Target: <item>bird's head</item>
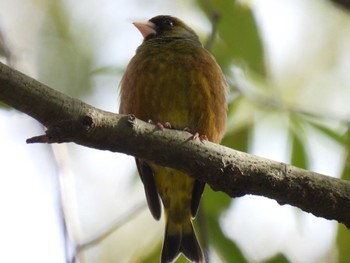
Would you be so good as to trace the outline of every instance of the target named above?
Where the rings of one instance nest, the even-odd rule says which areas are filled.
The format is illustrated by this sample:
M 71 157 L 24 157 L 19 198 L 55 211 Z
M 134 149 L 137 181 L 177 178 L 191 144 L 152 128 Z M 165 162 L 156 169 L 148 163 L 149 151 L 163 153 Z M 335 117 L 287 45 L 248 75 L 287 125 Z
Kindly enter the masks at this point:
M 148 22 L 135 22 L 133 23 L 143 36 L 145 41 L 156 38 L 166 38 L 170 37 L 181 38 L 187 38 L 192 39 L 196 41 L 199 41 L 197 34 L 189 27 L 185 23 L 179 19 L 171 16 L 165 15 L 162 15 L 151 18 Z

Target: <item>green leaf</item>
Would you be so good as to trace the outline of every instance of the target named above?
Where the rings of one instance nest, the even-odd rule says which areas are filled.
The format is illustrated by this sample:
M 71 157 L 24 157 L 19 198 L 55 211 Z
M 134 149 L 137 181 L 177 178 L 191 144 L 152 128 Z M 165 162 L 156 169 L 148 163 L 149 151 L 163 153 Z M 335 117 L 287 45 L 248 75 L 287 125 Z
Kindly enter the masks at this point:
M 249 102 L 242 96 L 236 98 L 229 104 L 228 111 L 227 128 L 226 133 L 221 143 L 221 144 L 226 146 L 240 151 L 247 152 L 248 150 L 248 144 L 250 132 L 253 127 L 254 121 L 254 106 Z
M 345 143 L 342 145 L 345 145 L 347 152 L 345 160 L 345 163 L 341 178 L 345 180 L 349 180 L 350 182 L 350 125 L 347 131 L 344 136 L 345 140 Z
M 337 246 L 338 254 L 338 262 L 341 263 L 346 263 L 350 262 L 350 255 L 349 251 L 350 243 L 350 236 L 349 229 L 345 228 L 347 227 L 341 224 L 338 224 Z
M 5 109 L 11 109 L 11 107 L 4 103 L 0 101 L 0 108 Z
M 219 41 L 215 41 L 211 49 L 218 61 L 224 69 L 228 68 L 234 63 L 244 68 L 247 66 L 248 68 L 261 75 L 266 75 L 263 45 L 253 13 L 246 5 L 239 4 L 238 1 L 220 0 L 213 1 L 207 0 L 198 0 L 199 5 L 209 18 L 210 20 L 214 14 L 218 14 L 219 18 L 217 25 L 217 32 Z
M 201 203 L 205 212 L 205 214 L 209 214 L 215 216 L 215 217 L 219 217 L 223 211 L 225 211 L 229 206 L 231 204 L 232 198 L 222 192 L 216 192 L 212 190 L 209 186 L 206 186 L 202 199 L 202 203 Z
M 0 57 L 6 57 L 6 55 L 7 55 L 5 51 L 1 45 L 0 43 Z
M 301 167 L 299 168 L 307 169 L 307 168 L 309 164 L 308 155 L 305 148 L 304 143 L 300 135 L 293 133 L 291 137 L 292 142 L 291 163 L 294 166 Z
M 188 263 L 189 262 L 181 253 L 180 257 L 176 260 L 176 263 Z M 155 262 L 157 261 L 153 261 L 151 262 Z
M 270 259 L 266 261 L 263 262 L 265 263 L 287 263 L 289 262 L 285 256 L 281 254 L 279 254 Z
M 214 248 L 223 260 L 223 262 L 236 262 L 234 263 L 246 262 L 242 254 L 234 242 L 230 239 L 225 236 L 223 232 L 219 223 L 219 219 L 222 213 L 227 210 L 230 205 L 233 199 L 221 192 L 214 192 L 211 188 L 207 186 L 203 195 L 202 205 L 199 216 L 204 218 L 198 218 L 197 222 L 202 220 L 205 222 L 198 222 L 199 224 L 203 223 L 205 229 L 204 229 L 207 241 L 209 246 Z M 204 234 L 199 232 L 199 236 Z
M 230 133 L 226 135 L 225 136 L 223 139 L 221 144 L 236 150 L 244 152 L 247 152 L 248 148 L 248 144 L 250 129 L 249 127 L 245 127 L 235 132 Z
M 9 47 L 8 46 L 6 42 L 7 42 L 4 35 L 3 36 L 3 32 L 0 31 L 0 57 L 5 57 L 3 58 L 9 59 L 10 53 Z
M 309 160 L 307 150 L 305 146 L 305 129 L 303 120 L 301 119 L 297 116 L 292 116 L 290 119 L 290 135 L 292 147 L 291 152 L 291 164 L 298 167 L 305 169 L 307 169 L 309 165 Z
M 317 129 L 320 132 L 334 140 L 341 144 L 343 144 L 347 141 L 346 140 L 345 136 L 340 134 L 332 129 L 329 128 L 321 125 L 319 125 L 315 123 L 311 123 L 313 127 Z
M 322 122 L 319 118 L 315 119 L 306 115 L 301 115 L 303 119 L 304 120 L 315 129 L 321 133 L 332 139 L 342 145 L 345 145 L 347 141 L 346 133 L 342 133 L 337 130 L 339 129 L 331 128 L 326 126 L 327 124 Z

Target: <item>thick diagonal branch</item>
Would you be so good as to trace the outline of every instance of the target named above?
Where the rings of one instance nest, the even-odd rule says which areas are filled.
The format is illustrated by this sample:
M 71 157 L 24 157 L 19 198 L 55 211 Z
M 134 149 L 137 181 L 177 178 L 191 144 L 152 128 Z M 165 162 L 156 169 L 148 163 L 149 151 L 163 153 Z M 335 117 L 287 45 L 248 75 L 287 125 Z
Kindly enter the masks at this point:
M 100 110 L 56 91 L 0 63 L 0 100 L 13 107 L 31 116 L 47 127 L 47 134 L 32 138 L 28 142 L 73 142 L 88 147 L 115 152 L 119 152 L 154 161 L 159 164 L 184 171 L 194 177 L 207 183 L 215 190 L 222 191 L 233 197 L 242 196 L 246 194 L 260 195 L 274 199 L 281 204 L 289 204 L 300 208 L 317 216 L 336 220 L 350 227 L 350 182 L 304 170 L 288 165 L 230 149 L 207 141 L 192 140 L 192 135 L 186 132 L 166 129 L 160 131 L 156 126 L 140 121 L 132 116 L 120 115 Z

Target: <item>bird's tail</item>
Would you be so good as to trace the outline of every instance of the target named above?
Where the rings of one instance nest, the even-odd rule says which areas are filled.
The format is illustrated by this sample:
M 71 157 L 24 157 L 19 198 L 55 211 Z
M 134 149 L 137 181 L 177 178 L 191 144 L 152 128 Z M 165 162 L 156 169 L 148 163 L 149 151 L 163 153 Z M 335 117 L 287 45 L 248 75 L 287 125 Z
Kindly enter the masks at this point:
M 167 263 L 171 262 L 182 252 L 187 258 L 193 262 L 203 263 L 203 254 L 198 241 L 196 235 L 190 216 L 186 221 L 181 223 L 182 224 L 172 222 L 171 220 L 167 220 L 164 240 L 161 259 L 161 263 Z

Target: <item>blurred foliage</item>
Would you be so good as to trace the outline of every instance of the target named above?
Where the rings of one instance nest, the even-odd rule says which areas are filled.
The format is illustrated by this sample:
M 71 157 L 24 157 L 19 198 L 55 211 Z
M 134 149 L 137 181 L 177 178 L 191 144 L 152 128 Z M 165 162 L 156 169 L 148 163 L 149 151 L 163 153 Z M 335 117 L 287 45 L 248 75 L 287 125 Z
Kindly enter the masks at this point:
M 348 130 L 346 127 L 346 132 L 340 132 L 335 129 L 331 127 L 328 127 L 327 124 L 314 117 L 315 116 L 299 115 L 304 119 L 302 120 L 320 133 L 329 138 L 335 142 L 346 147 L 348 143 Z
M 4 36 L 2 32 L 2 30 L 0 30 L 0 62 L 2 59 L 3 58 L 7 64 L 11 64 L 9 63 L 10 57 L 10 51 L 8 46 L 5 40 Z M 0 108 L 6 109 L 10 109 L 12 107 L 10 107 L 6 104 L 0 101 Z
M 75 20 L 66 3 L 60 0 L 53 0 L 48 2 L 44 22 L 42 25 L 40 37 L 38 40 L 38 48 L 37 53 L 38 61 L 37 65 L 38 69 L 39 79 L 46 84 L 71 96 L 78 97 L 89 94 L 92 89 L 92 84 L 91 73 L 94 69 L 93 60 L 94 49 L 91 33 L 91 28 L 79 23 Z
M 346 263 L 350 262 L 350 256 L 349 249 L 350 239 L 349 230 L 345 225 L 339 224 L 338 226 L 337 243 L 338 257 L 339 255 L 338 262 L 341 263 Z
M 12 107 L 10 107 L 6 104 L 0 101 L 0 108 L 6 109 L 10 109 Z
M 274 101 L 275 91 L 268 88 L 269 84 L 263 80 L 252 89 L 243 85 L 233 88 L 230 94 L 231 98 L 228 110 L 228 118 L 227 131 L 223 139 L 222 144 L 241 151 L 249 152 L 249 145 L 256 118 L 258 112 L 267 112 L 272 109 L 288 114 L 289 122 L 288 131 L 290 143 L 290 164 L 306 169 L 310 168 L 310 153 L 307 142 L 310 135 L 310 128 L 343 146 L 346 141 L 343 134 L 336 129 L 320 116 L 310 114 L 293 110 L 288 111 L 279 101 Z M 214 23 L 213 32 L 218 35 L 210 48 L 225 72 L 230 75 L 232 65 L 236 65 L 247 72 L 251 71 L 257 73 L 261 76 L 266 76 L 266 72 L 263 46 L 256 23 L 251 11 L 244 6 L 237 4 L 238 1 L 223 1 L 197 0 L 200 6 L 210 20 Z M 232 240 L 227 238 L 222 231 L 218 219 L 223 211 L 227 209 L 229 205 L 233 201 L 209 189 L 205 193 L 202 201 L 208 226 L 207 233 L 210 245 L 214 248 L 224 262 L 246 262 L 246 260 Z M 350 237 L 348 229 L 341 225 L 338 232 L 339 262 L 350 262 L 348 247 L 350 243 Z M 264 262 L 278 263 L 290 262 L 284 255 L 280 254 Z M 343 172 L 350 177 L 350 168 Z M 348 160 L 349 168 L 350 160 Z
M 217 32 L 218 36 L 212 47 L 210 49 L 213 53 L 226 73 L 233 63 L 243 67 L 247 67 L 257 73 L 262 75 L 266 74 L 263 46 L 256 22 L 251 9 L 242 4 L 238 4 L 238 1 L 217 0 L 213 1 L 209 0 L 197 0 L 197 2 L 209 19 L 215 23 L 214 26 Z
M 0 40 L 0 58 L 4 58 L 6 61 L 7 54 L 4 48 L 3 47 L 3 46 L 1 42 L 1 38 Z
M 289 262 L 285 256 L 281 254 L 278 254 L 278 255 L 269 260 L 263 262 L 266 263 L 287 263 Z
M 245 152 L 247 152 L 248 148 L 249 134 L 252 127 L 253 127 L 254 121 L 253 117 L 254 117 L 252 109 L 249 102 L 242 96 L 239 96 L 232 101 L 228 106 L 228 114 L 227 129 L 224 137 L 222 141 L 222 144 L 228 147 Z
M 208 242 L 211 248 L 214 248 L 216 252 L 223 262 L 229 262 L 242 263 L 247 262 L 239 249 L 233 241 L 224 234 L 220 224 L 220 217 L 222 213 L 226 211 L 231 203 L 231 198 L 225 194 L 221 192 L 214 192 L 211 188 L 207 186 L 204 193 L 202 201 L 202 208 L 204 212 L 199 215 L 205 217 L 206 229 L 203 231 L 206 231 Z M 197 219 L 201 221 L 201 218 Z
M 138 259 L 138 262 L 140 263 L 157 262 L 158 262 L 160 258 L 160 254 L 162 246 L 162 245 L 161 241 L 158 246 L 154 249 L 150 251 L 148 251 L 149 253 L 146 251 L 142 257 Z
M 303 126 L 303 122 L 297 116 L 293 116 L 289 119 L 291 120 L 290 124 L 290 138 L 292 142 L 291 153 L 291 164 L 298 167 L 305 169 L 307 169 L 309 165 L 308 155 L 306 151 L 305 144 L 305 140 L 306 136 L 304 127 Z
M 3 50 L 1 43 L 0 45 L 0 57 L 4 57 L 5 59 L 6 55 L 4 48 Z
M 10 58 L 10 52 L 7 42 L 6 44 L 6 40 L 3 34 L 1 28 L 0 31 L 0 57 L 2 57 L 6 59 L 7 60 L 11 59 Z
M 350 181 L 350 125 L 349 127 L 345 134 L 344 135 L 345 140 L 344 143 L 345 147 L 346 145 L 347 151 L 347 156 L 346 154 L 344 169 L 342 174 L 342 178 Z

